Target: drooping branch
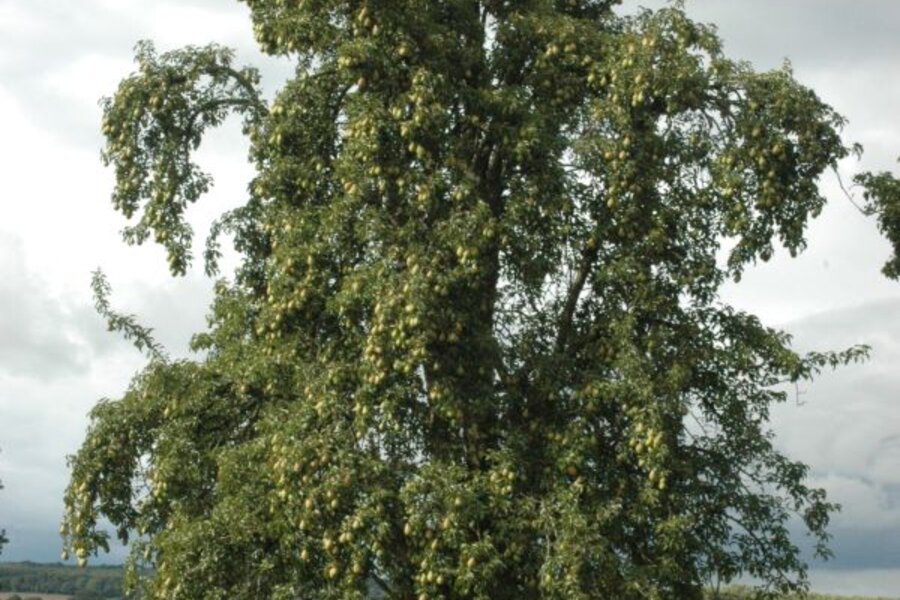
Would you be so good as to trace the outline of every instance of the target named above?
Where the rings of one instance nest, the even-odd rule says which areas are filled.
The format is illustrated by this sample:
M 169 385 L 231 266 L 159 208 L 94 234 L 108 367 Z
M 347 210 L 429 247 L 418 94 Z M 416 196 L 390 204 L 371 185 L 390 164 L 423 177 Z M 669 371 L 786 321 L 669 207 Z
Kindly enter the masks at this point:
M 166 248 L 171 271 L 182 276 L 191 260 L 192 230 L 183 217 L 187 205 L 194 202 L 212 186 L 212 180 L 192 159 L 191 153 L 199 147 L 206 129 L 220 125 L 230 113 L 238 113 L 244 116 L 244 130 L 248 133 L 257 128 L 268 111 L 258 86 L 258 71 L 249 68 L 238 70 L 231 66 L 232 51 L 216 46 L 200 48 L 191 47 L 157 56 L 152 44 L 143 41 L 137 48 L 138 72 L 122 82 L 115 96 L 104 101 L 103 129 L 108 141 L 103 153 L 104 162 L 115 166 L 117 184 L 113 194 L 113 205 L 129 219 L 141 212 L 139 220 L 125 228 L 124 236 L 127 243 L 141 244 L 151 236 Z
M 571 335 L 574 316 L 580 298 L 599 253 L 599 245 L 593 236 L 585 244 L 582 250 L 576 273 L 566 292 L 565 301 L 558 322 L 558 330 L 555 349 L 558 354 L 564 351 Z

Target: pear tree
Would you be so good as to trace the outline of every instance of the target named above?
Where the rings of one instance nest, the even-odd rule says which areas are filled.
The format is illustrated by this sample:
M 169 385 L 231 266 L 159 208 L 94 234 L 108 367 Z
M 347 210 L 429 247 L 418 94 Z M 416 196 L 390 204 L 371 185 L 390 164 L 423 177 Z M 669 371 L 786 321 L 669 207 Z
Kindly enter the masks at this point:
M 236 65 L 233 52 L 215 45 L 159 53 L 147 41 L 137 46 L 137 68 L 104 104 L 105 161 L 116 173 L 113 206 L 128 219 L 125 242 L 162 244 L 174 276 L 190 269 L 195 243 L 185 214 L 212 183 L 193 157 L 206 131 L 229 118 L 241 118 L 255 172 L 243 205 L 220 216 L 201 254 L 206 271 L 217 280 L 207 328 L 193 336 L 194 359 L 170 360 L 134 318 L 113 311 L 103 277 L 94 280 L 100 314 L 148 353 L 148 362 L 121 397 L 97 403 L 83 447 L 73 456 L 62 532 L 67 550 L 83 562 L 109 545 L 106 522 L 131 549 L 129 582 L 148 599 L 361 599 L 374 595 L 400 600 L 697 599 L 709 584 L 751 575 L 762 598 L 807 588 L 807 565 L 790 532 L 805 527 L 817 555 L 828 556 L 828 520 L 836 506 L 808 481 L 809 468 L 779 452 L 768 424 L 771 407 L 789 398 L 787 385 L 865 356 L 866 348 L 798 354 L 787 335 L 721 300 L 720 288 L 777 251 L 803 252 L 808 224 L 827 203 L 816 182 L 854 149 L 840 138 L 844 119 L 784 68 L 764 73 L 725 56 L 714 28 L 691 21 L 679 6 L 627 15 L 611 0 L 246 0 L 260 48 L 297 66 L 295 74 L 270 102 L 261 94 L 259 72 Z M 218 275 L 221 234 L 229 235 L 241 260 L 234 274 Z

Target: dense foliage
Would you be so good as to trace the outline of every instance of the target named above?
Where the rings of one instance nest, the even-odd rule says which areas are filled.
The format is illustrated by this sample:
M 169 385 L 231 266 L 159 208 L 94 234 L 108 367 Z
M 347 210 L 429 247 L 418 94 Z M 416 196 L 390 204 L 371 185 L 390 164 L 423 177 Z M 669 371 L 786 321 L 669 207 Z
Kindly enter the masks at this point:
M 234 113 L 242 116 L 257 171 L 245 204 L 218 220 L 205 253 L 207 271 L 216 273 L 219 233 L 230 234 L 243 261 L 232 279 L 218 281 L 207 330 L 193 338 L 198 359 L 169 361 L 135 319 L 114 313 L 103 278 L 95 279 L 99 311 L 152 356 L 123 397 L 98 403 L 86 441 L 73 461 L 63 536 L 81 562 L 108 543 L 99 519 L 107 518 L 133 549 L 131 580 L 150 598 L 363 598 L 372 584 L 391 599 L 702 598 L 704 585 L 749 573 L 765 594 L 804 589 L 806 567 L 788 532 L 794 515 L 807 528 L 819 555 L 827 555 L 827 524 L 834 505 L 806 483 L 808 468 L 778 453 L 767 425 L 770 406 L 787 398 L 784 386 L 865 354 L 865 348 L 798 356 L 786 335 L 721 302 L 718 289 L 780 246 L 792 254 L 804 250 L 806 225 L 825 205 L 816 180 L 850 151 L 838 135 L 843 119 L 784 69 L 761 74 L 724 56 L 713 28 L 691 22 L 678 7 L 622 17 L 612 1 L 590 0 L 247 0 L 262 49 L 296 62 L 297 72 L 270 104 L 260 97 L 257 71 L 234 66 L 231 52 L 216 46 L 157 54 L 148 42 L 137 47 L 138 69 L 104 105 L 105 159 L 116 171 L 113 205 L 132 221 L 124 236 L 132 244 L 153 238 L 166 247 L 173 274 L 183 274 L 190 265 L 192 237 L 184 212 L 211 184 L 191 158 L 205 131 Z
M 30 563 L 0 563 L 0 592 L 16 592 L 27 597 L 31 593 L 71 595 L 78 600 L 123 598 L 124 577 L 122 566 L 96 567 L 77 569 L 71 566 Z

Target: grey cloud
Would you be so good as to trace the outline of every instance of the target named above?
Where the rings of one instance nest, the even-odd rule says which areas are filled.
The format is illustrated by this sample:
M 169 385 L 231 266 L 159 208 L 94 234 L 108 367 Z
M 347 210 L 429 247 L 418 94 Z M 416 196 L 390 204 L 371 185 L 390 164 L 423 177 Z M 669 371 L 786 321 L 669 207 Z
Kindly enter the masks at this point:
M 77 338 L 77 333 L 67 326 L 67 309 L 62 303 L 48 296 L 45 285 L 26 270 L 24 252 L 20 240 L 0 231 L 0 272 L 3 276 L 0 280 L 0 363 L 0 373 L 21 376 L 40 376 L 44 379 L 86 371 L 88 356 L 87 349 Z
M 822 374 L 816 381 L 800 386 L 799 402 L 789 402 L 773 410 L 773 425 L 779 444 L 789 456 L 809 464 L 812 470 L 812 483 L 827 489 L 830 499 L 843 505 L 841 513 L 835 515 L 831 529 L 836 560 L 829 564 L 829 568 L 889 567 L 897 565 L 900 558 L 900 402 L 900 370 L 895 368 L 900 362 L 900 297 L 820 313 L 784 326 L 793 336 L 798 351 L 840 349 L 862 343 L 872 346 L 872 355 L 869 361 Z
M 740 55 L 752 55 L 761 66 L 776 67 L 785 57 L 812 66 L 832 68 L 857 68 L 863 63 L 894 61 L 900 42 L 900 4 L 889 0 L 869 0 L 850 2 L 843 0 L 795 0 L 788 2 L 777 0 L 766 0 L 751 2 L 723 2 L 719 0 L 700 0 L 688 3 L 689 11 L 695 11 L 699 18 L 718 23 L 732 50 Z
M 850 2 L 843 0 L 756 0 L 752 2 L 740 2 L 732 0 L 687 0 L 686 11 L 697 21 L 715 23 L 726 42 L 726 52 L 731 56 L 752 60 L 761 68 L 778 67 L 785 57 L 808 66 L 853 69 L 864 63 L 894 61 L 900 46 L 900 4 L 892 0 L 865 0 Z M 629 11 L 641 6 L 655 9 L 670 3 L 662 0 L 628 0 L 623 4 Z
M 824 341 L 840 340 L 855 332 L 865 336 L 885 336 L 892 339 L 900 332 L 900 284 L 896 284 L 898 297 L 879 301 L 863 303 L 836 311 L 830 311 L 812 315 L 796 321 L 790 325 L 790 329 L 798 336 L 815 337 Z
M 89 305 L 70 302 L 51 295 L 49 286 L 36 275 L 28 270 L 22 242 L 16 236 L 0 231 L 0 328 L 0 374 L 25 380 L 50 380 L 87 374 L 93 361 L 117 361 L 117 356 L 137 353 L 117 333 L 108 331 L 102 318 Z M 172 279 L 160 285 L 139 284 L 126 287 L 126 293 L 117 294 L 114 280 L 112 303 L 116 311 L 135 314 L 141 323 L 152 328 L 159 341 L 175 356 L 188 356 L 187 348 L 191 335 L 205 328 L 205 316 L 212 294 L 213 282 L 197 273 L 181 279 Z M 89 278 L 86 272 L 84 286 L 88 286 Z
M 160 285 L 135 284 L 126 293 L 118 297 L 115 292 L 116 284 L 112 280 L 113 294 L 112 302 L 115 309 L 122 312 L 135 314 L 142 325 L 153 328 L 154 337 L 175 357 L 189 357 L 188 347 L 191 337 L 196 333 L 206 329 L 206 316 L 212 296 L 213 281 L 200 275 L 192 274 L 184 278 L 169 280 Z
M 81 88 L 79 94 L 91 94 L 92 105 L 73 105 L 72 98 L 54 84 L 54 77 L 62 75 L 80 59 L 89 59 L 121 62 L 123 66 L 119 78 L 127 76 L 133 69 L 124 62 L 131 59 L 133 46 L 140 40 L 153 37 L 151 17 L 169 7 L 207 9 L 211 15 L 244 15 L 247 9 L 237 2 L 223 8 L 221 2 L 210 1 L 134 3 L 134 10 L 125 10 L 113 3 L 91 0 L 69 3 L 50 0 L 33 0 L 29 2 L 13 2 L 12 18 L 23 20 L 22 27 L 0 26 L 0 57 L 7 54 L 8 60 L 0 62 L 0 80 L 3 86 L 17 98 L 34 118 L 64 141 L 78 145 L 100 146 L 99 126 L 100 109 L 92 103 L 115 92 L 115 81 L 104 83 L 95 79 L 91 62 L 74 75 L 82 80 L 70 83 Z M 268 93 L 290 72 L 284 61 L 261 55 L 252 38 L 250 21 L 247 17 L 245 35 L 223 39 L 201 39 L 189 28 L 184 28 L 184 39 L 176 45 L 222 43 L 236 48 L 239 62 L 257 65 L 261 68 Z M 164 43 L 160 49 L 169 49 Z
M 835 554 L 834 559 L 824 566 L 833 569 L 866 568 L 896 568 L 900 561 L 900 527 L 886 527 L 867 530 L 861 530 L 849 528 L 832 528 L 833 539 L 832 548 Z
M 60 540 L 56 532 L 63 512 L 63 492 L 67 479 L 66 456 L 74 452 L 81 443 L 87 423 L 87 412 L 97 399 L 121 390 L 127 381 L 127 375 L 137 366 L 133 356 L 112 354 L 102 362 L 102 367 L 93 366 L 88 373 L 73 377 L 55 379 L 37 376 L 28 378 L 0 375 L 0 469 L 5 486 L 0 496 L 0 521 L 9 533 L 10 545 L 4 549 L 4 559 L 57 560 L 60 549 Z
M 870 529 L 861 529 L 853 527 L 833 526 L 828 529 L 833 537 L 828 544 L 834 555 L 827 561 L 814 557 L 812 544 L 802 528 L 797 524 L 792 530 L 792 538 L 802 552 L 803 558 L 813 570 L 838 571 L 869 569 L 896 569 L 900 562 L 900 527 L 888 526 Z M 823 587 L 820 591 L 840 594 L 841 590 L 834 587 Z M 862 593 L 870 594 L 879 593 L 872 590 L 861 590 Z
M 25 25 L 6 31 L 0 49 L 5 50 L 16 58 L 5 64 L 0 72 L 5 88 L 15 95 L 40 122 L 64 139 L 95 143 L 98 138 L 95 132 L 99 121 L 95 114 L 85 114 L 80 110 L 60 110 L 61 106 L 70 102 L 62 103 L 58 93 L 47 85 L 46 77 L 70 63 L 74 56 L 91 53 L 117 55 L 134 43 L 132 23 L 120 21 L 114 24 L 103 13 L 96 2 L 67 3 L 39 0 L 35 2 L 17 4 L 19 17 L 25 21 Z M 89 86 L 91 82 L 85 81 L 84 85 Z

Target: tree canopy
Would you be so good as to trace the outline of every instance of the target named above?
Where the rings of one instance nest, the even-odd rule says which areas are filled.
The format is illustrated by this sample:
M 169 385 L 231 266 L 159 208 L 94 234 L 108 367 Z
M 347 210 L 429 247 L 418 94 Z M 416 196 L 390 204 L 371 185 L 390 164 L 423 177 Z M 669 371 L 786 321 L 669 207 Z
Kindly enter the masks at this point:
M 679 6 L 625 16 L 605 0 L 247 0 L 260 47 L 296 63 L 296 74 L 269 103 L 261 95 L 257 70 L 235 66 L 233 52 L 215 45 L 158 54 L 148 41 L 137 46 L 137 69 L 104 104 L 105 160 L 116 172 L 113 206 L 130 220 L 125 241 L 162 243 L 174 275 L 187 272 L 194 242 L 184 214 L 212 183 L 192 157 L 206 131 L 233 115 L 241 117 L 256 170 L 245 204 L 217 220 L 203 255 L 207 272 L 216 275 L 220 234 L 229 234 L 242 260 L 233 277 L 218 279 L 207 330 L 195 334 L 193 360 L 169 360 L 134 318 L 114 313 L 103 278 L 94 279 L 99 311 L 151 356 L 123 397 L 97 404 L 84 445 L 72 460 L 63 538 L 81 562 L 108 544 L 102 518 L 132 547 L 131 580 L 150 598 L 364 598 L 372 590 L 395 599 L 476 599 L 701 598 L 703 585 L 745 574 L 757 578 L 763 595 L 806 588 L 806 565 L 789 532 L 796 521 L 807 529 L 819 556 L 828 556 L 826 527 L 835 505 L 807 481 L 809 468 L 779 453 L 767 424 L 771 406 L 789 397 L 785 385 L 864 356 L 866 348 L 798 355 L 788 335 L 721 301 L 720 287 L 781 247 L 793 255 L 805 249 L 807 225 L 826 205 L 817 179 L 854 150 L 839 137 L 844 119 L 784 69 L 762 73 L 726 57 L 713 27 L 692 22 Z M 887 174 L 860 179 L 879 199 L 897 190 Z M 886 232 L 899 230 L 897 215 L 872 200 Z

